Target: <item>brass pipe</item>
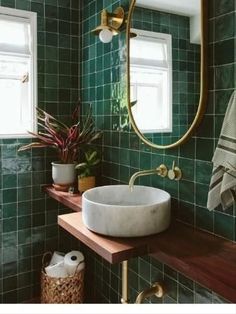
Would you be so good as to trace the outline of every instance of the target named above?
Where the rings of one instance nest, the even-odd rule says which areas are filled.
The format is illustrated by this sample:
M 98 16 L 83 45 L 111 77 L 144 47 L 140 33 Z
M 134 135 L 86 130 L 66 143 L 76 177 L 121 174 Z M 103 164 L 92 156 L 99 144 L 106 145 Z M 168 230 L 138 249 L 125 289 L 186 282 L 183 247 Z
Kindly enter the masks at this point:
M 124 304 L 128 304 L 128 273 L 128 262 L 127 260 L 122 262 L 122 294 L 121 303 Z
M 167 175 L 168 171 L 166 166 L 162 164 L 158 167 L 154 169 L 148 170 L 139 171 L 133 174 L 130 179 L 129 182 L 129 187 L 132 191 L 135 180 L 138 178 L 138 177 L 143 176 L 155 174 L 161 176 L 161 177 L 165 177 Z
M 135 303 L 138 304 L 139 304 L 143 303 L 144 299 L 148 298 L 154 295 L 159 298 L 162 298 L 164 295 L 164 289 L 162 285 L 159 283 L 157 282 L 153 284 L 152 287 L 142 291 L 143 292 L 140 292 L 136 299 Z

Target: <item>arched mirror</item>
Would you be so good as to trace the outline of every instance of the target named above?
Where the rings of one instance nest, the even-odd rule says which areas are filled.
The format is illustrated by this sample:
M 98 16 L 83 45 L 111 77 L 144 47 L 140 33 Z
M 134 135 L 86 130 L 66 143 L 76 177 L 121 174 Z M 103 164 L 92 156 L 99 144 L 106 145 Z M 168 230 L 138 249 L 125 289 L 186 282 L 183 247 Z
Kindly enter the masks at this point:
M 207 1 L 199 0 L 132 0 L 130 6 L 127 22 L 127 48 L 128 58 L 127 62 L 128 110 L 131 123 L 135 131 L 144 143 L 155 148 L 163 149 L 176 147 L 189 139 L 200 122 L 205 110 L 207 93 Z

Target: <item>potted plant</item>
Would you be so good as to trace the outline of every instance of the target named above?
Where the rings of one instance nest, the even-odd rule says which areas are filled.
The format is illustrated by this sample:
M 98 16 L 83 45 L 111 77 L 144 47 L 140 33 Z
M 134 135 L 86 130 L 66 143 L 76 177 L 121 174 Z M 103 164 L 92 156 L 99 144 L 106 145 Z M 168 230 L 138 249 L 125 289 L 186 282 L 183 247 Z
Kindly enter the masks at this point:
M 96 166 L 100 163 L 100 159 L 96 150 L 90 150 L 86 152 L 85 153 L 85 161 L 81 163 L 80 163 L 75 167 L 78 171 L 79 175 L 78 176 L 78 190 L 82 193 L 87 190 L 94 187 L 95 185 L 95 176 L 94 171 Z
M 20 147 L 19 152 L 33 148 L 51 147 L 57 151 L 58 157 L 58 161 L 52 162 L 52 176 L 54 183 L 54 187 L 59 190 L 68 190 L 69 186 L 74 184 L 75 178 L 75 163 L 78 159 L 80 149 L 100 138 L 102 133 L 96 130 L 92 116 L 92 109 L 90 104 L 89 110 L 85 118 L 80 120 L 80 102 L 79 102 L 72 116 L 72 125 L 68 126 L 51 115 L 39 108 L 36 108 L 37 112 L 37 122 L 40 129 L 42 130 L 37 132 L 39 133 L 27 132 L 37 138 L 37 141 L 24 146 Z

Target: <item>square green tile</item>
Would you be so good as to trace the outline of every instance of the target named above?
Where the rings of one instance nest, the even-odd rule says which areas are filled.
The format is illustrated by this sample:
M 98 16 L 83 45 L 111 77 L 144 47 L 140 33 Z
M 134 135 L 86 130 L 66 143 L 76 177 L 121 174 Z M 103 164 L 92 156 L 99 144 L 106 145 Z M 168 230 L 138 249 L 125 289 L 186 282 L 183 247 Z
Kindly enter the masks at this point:
M 217 234 L 230 240 L 234 240 L 235 226 L 235 221 L 233 216 L 227 215 L 223 213 L 219 212 L 216 211 L 214 214 L 214 232 Z

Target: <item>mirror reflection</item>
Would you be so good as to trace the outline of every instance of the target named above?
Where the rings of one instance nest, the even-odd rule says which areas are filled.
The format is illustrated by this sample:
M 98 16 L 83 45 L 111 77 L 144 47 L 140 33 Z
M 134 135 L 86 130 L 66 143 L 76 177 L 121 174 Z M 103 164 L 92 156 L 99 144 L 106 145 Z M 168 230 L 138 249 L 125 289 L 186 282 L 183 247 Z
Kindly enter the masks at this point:
M 168 145 L 179 140 L 186 132 L 192 123 L 198 108 L 200 92 L 200 63 L 201 57 L 200 53 L 201 49 L 200 45 L 201 41 L 200 30 L 200 0 L 137 0 L 136 4 L 132 17 L 130 35 L 130 94 L 132 107 L 131 109 L 133 117 L 137 126 L 146 138 L 156 144 L 163 145 Z

